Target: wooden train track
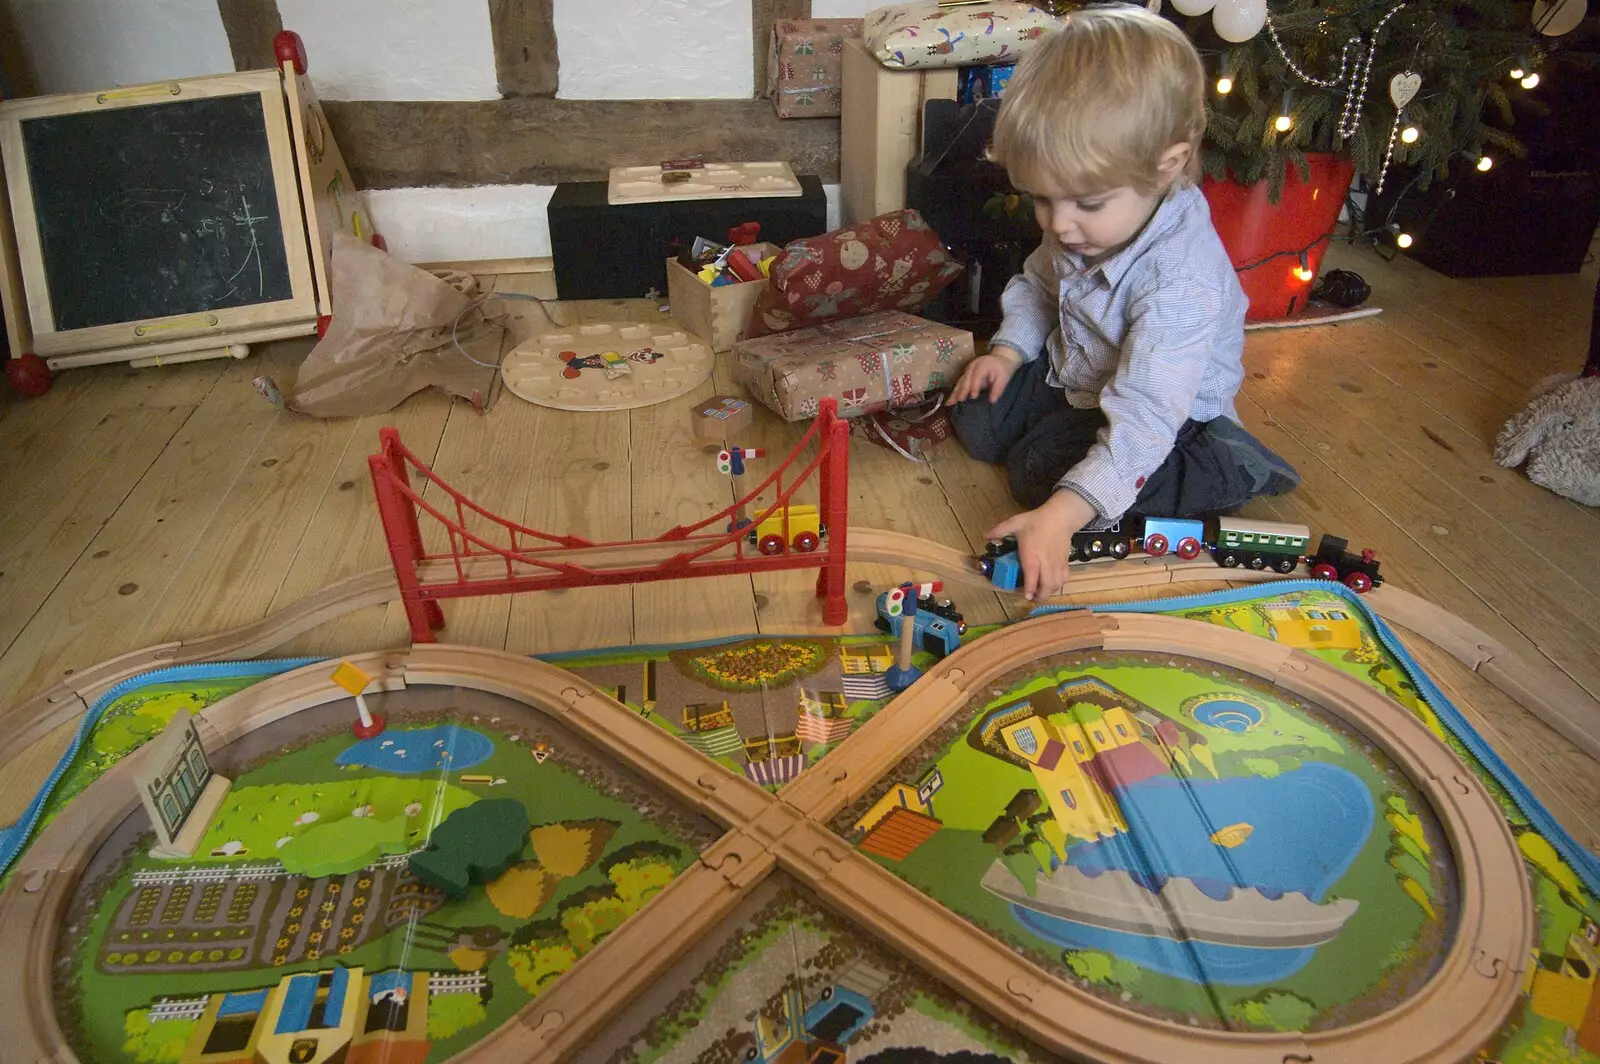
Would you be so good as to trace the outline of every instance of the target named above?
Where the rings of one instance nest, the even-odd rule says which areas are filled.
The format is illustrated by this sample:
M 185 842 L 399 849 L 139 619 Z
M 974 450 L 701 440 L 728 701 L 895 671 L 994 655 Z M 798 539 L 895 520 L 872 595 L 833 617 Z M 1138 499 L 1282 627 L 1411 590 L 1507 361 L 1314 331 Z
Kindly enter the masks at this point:
M 542 995 L 455 1062 L 558 1061 L 581 1045 L 727 915 L 750 889 L 781 867 L 842 913 L 997 1017 L 1053 1051 L 1108 1064 L 1283 1063 L 1287 1061 L 1411 1064 L 1464 1061 L 1500 1027 L 1521 993 L 1521 975 L 1535 929 L 1531 894 L 1516 844 L 1493 799 L 1441 741 L 1361 682 L 1301 651 L 1197 622 L 1143 615 L 1066 613 L 1025 621 L 947 657 L 818 765 L 774 797 L 710 761 L 567 670 L 508 652 L 435 644 L 353 658 L 387 690 L 414 685 L 454 685 L 514 698 L 559 721 L 728 830 L 695 864 Z M 1099 649 L 1179 653 L 1239 668 L 1319 705 L 1374 741 L 1406 773 L 1436 811 L 1449 841 L 1458 876 L 1458 923 L 1447 954 L 1427 984 L 1388 1013 L 1349 1027 L 1303 1034 L 1254 1034 L 1180 1026 L 1107 1003 L 1027 961 L 857 852 L 825 825 L 995 679 L 1052 653 Z M 131 780 L 143 754 L 136 753 L 108 771 L 60 813 L 21 860 L 0 901 L 0 953 L 10 960 L 11 984 L 0 1012 L 0 1043 L 19 1064 L 76 1061 L 60 1030 L 50 993 L 54 955 L 68 903 L 97 848 L 139 805 Z M 304 709 L 346 697 L 321 666 L 275 676 L 220 701 L 202 713 L 202 737 L 213 748 Z
M 196 639 L 165 643 L 126 653 L 69 675 L 33 696 L 0 708 L 0 728 L 12 741 L 0 746 L 0 768 L 58 728 L 76 718 L 104 692 L 122 680 L 163 666 L 258 657 L 303 633 L 355 610 L 399 600 L 399 593 L 391 569 L 373 569 L 337 582 L 283 609 L 239 627 Z M 1549 725 L 1592 758 L 1600 762 L 1600 701 L 1542 655 L 1531 642 L 1514 649 L 1428 601 L 1388 583 L 1364 597 L 1378 615 L 1436 644 Z M 1075 564 L 1072 569 L 1071 596 L 1180 584 L 1263 582 L 1295 578 L 1244 569 L 1222 569 L 1205 557 L 1186 561 L 1170 556 Z M 969 553 L 921 538 L 885 530 L 853 527 L 847 532 L 851 561 L 893 565 L 931 574 L 952 583 L 996 591 Z

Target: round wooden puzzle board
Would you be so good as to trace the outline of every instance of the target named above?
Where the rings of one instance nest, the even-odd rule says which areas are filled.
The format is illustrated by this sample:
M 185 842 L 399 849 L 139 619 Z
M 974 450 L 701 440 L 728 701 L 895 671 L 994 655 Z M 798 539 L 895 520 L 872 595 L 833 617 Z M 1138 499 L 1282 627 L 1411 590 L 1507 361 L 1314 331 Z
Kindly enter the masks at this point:
M 521 344 L 506 356 L 500 368 L 507 388 L 521 398 L 538 405 L 567 410 L 617 410 L 648 406 L 686 394 L 711 376 L 714 354 L 708 345 L 689 334 L 672 327 L 623 322 L 591 323 L 573 329 L 541 334 Z

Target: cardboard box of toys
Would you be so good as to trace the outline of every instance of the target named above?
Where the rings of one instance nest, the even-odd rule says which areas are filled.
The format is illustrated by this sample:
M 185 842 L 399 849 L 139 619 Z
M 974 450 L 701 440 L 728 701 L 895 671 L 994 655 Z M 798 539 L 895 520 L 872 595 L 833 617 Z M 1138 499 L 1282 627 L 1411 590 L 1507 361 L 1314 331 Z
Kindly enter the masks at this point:
M 708 283 L 675 258 L 667 260 L 668 299 L 674 319 L 687 330 L 706 341 L 717 352 L 727 351 L 744 336 L 754 305 L 759 295 L 770 283 L 766 276 L 759 274 L 752 280 L 740 280 L 730 271 L 719 272 L 733 279 L 726 283 Z M 758 243 L 735 248 L 733 253 L 754 264 L 781 254 L 782 249 L 773 244 Z
M 971 333 L 896 311 L 882 312 L 740 342 L 733 347 L 734 376 L 752 396 L 790 422 L 815 417 L 821 397 L 837 398 L 840 415 L 848 418 L 887 409 L 911 406 L 951 385 L 975 352 Z
M 841 114 L 842 62 L 845 39 L 861 37 L 863 20 L 856 18 L 785 21 L 774 24 L 769 47 L 766 91 L 779 118 L 806 118 L 837 117 Z

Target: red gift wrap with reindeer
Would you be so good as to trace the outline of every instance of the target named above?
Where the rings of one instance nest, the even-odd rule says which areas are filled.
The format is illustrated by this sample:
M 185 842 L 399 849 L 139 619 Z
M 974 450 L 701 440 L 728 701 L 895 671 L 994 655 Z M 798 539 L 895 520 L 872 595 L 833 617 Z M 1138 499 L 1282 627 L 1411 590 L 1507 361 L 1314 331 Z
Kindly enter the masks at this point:
M 884 311 L 860 317 L 833 321 L 807 328 L 740 342 L 733 347 L 734 377 L 751 395 L 789 422 L 815 418 L 822 397 L 837 398 L 840 416 L 849 418 L 887 409 L 913 406 L 952 385 L 975 352 L 971 333 L 896 311 Z

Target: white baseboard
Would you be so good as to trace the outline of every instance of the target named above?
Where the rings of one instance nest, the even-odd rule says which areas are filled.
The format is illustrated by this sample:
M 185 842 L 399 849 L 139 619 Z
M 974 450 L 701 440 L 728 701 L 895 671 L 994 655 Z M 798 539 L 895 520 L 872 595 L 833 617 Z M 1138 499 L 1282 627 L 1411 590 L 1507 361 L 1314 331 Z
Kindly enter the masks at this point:
M 499 185 L 464 188 L 411 188 L 372 190 L 364 193 L 373 225 L 386 241 L 390 253 L 408 262 L 468 261 L 549 257 L 552 252 L 545 209 L 556 187 L 545 185 Z M 839 226 L 839 185 L 823 185 L 827 203 L 827 226 L 831 229 Z

